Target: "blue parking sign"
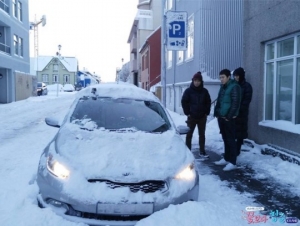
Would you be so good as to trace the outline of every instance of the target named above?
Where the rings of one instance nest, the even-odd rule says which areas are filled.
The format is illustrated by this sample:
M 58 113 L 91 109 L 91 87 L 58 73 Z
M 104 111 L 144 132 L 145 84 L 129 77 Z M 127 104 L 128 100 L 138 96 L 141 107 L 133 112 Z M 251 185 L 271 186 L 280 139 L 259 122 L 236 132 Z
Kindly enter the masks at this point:
M 176 38 L 184 38 L 185 36 L 185 22 L 183 21 L 174 21 L 170 23 L 169 33 L 169 37 Z
M 170 50 L 178 50 L 178 51 L 187 49 L 187 12 L 169 11 L 166 14 L 166 19 L 167 37 L 167 49 Z

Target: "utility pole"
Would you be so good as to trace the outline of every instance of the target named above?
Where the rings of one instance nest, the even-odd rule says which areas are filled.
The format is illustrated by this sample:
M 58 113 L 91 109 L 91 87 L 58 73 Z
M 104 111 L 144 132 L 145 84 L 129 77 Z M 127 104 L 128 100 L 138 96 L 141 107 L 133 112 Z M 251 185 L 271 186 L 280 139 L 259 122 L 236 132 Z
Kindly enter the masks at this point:
M 59 79 L 60 81 L 59 77 L 60 79 L 60 73 L 59 75 L 60 71 L 59 72 L 60 68 L 60 58 L 61 56 L 60 51 L 62 46 L 60 45 L 58 45 L 58 49 L 59 51 L 55 54 L 57 55 L 56 60 L 57 58 L 57 62 L 58 68 L 57 66 L 58 71 L 57 80 L 57 96 L 58 98 L 59 88 Z
M 33 28 L 34 32 L 34 57 L 36 60 L 36 77 L 38 74 L 38 53 L 39 49 L 38 44 L 38 25 L 41 24 L 43 25 L 41 26 L 45 26 L 46 24 L 46 17 L 44 14 L 41 19 L 38 22 L 36 19 L 36 15 L 35 18 L 35 22 L 31 22 L 30 24 L 30 28 L 32 30 Z
M 166 0 L 162 0 L 161 15 L 161 77 L 162 89 L 162 94 L 163 106 L 166 107 L 166 64 L 165 55 L 166 45 L 165 47 L 166 42 L 165 38 L 166 34 L 165 21 L 165 8 Z
M 37 57 L 38 55 L 38 49 L 39 51 L 38 44 L 38 25 L 41 24 L 43 25 L 41 26 L 45 26 L 46 24 L 46 17 L 44 14 L 41 19 L 38 21 L 36 20 L 36 16 L 35 18 L 35 22 L 31 22 L 31 29 L 35 30 L 34 31 L 34 57 Z

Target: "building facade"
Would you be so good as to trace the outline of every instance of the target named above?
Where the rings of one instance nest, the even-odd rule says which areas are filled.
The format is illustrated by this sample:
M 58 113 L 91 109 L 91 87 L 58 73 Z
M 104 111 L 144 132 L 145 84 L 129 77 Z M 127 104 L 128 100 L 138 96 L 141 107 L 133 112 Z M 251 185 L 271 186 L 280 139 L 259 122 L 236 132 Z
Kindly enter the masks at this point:
M 63 57 L 43 56 L 39 56 L 39 57 L 31 59 L 31 65 L 33 68 L 32 74 L 36 74 L 38 82 L 43 82 L 49 85 L 58 83 L 63 85 L 66 84 L 70 84 L 75 85 L 77 82 L 78 60 L 74 57 Z
M 243 0 L 228 1 L 216 0 L 200 0 L 196 1 L 180 0 L 173 1 L 169 0 L 165 10 L 180 11 L 184 11 L 188 13 L 187 30 L 187 50 L 183 51 L 166 51 L 166 106 L 170 109 L 182 114 L 183 112 L 180 100 L 185 89 L 190 85 L 192 77 L 197 71 L 201 71 L 204 77 L 204 85 L 209 90 L 212 100 L 216 99 L 220 84 L 219 79 L 219 71 L 225 68 L 232 70 L 242 65 L 243 20 Z
M 149 36 L 146 40 L 140 51 L 141 57 L 141 87 L 147 90 L 148 90 L 155 85 L 160 82 L 161 66 L 161 29 L 160 27 L 154 31 Z
M 244 7 L 244 37 L 243 60 L 246 73 L 246 79 L 253 85 L 253 99 L 250 105 L 249 124 L 249 138 L 260 144 L 269 144 L 273 146 L 289 150 L 300 154 L 300 142 L 299 138 L 300 132 L 300 22 L 300 6 L 299 1 L 286 1 L 282 0 L 274 1 L 260 1 L 256 0 L 252 1 L 246 0 Z
M 138 10 L 136 17 L 133 22 L 127 43 L 131 44 L 130 45 L 130 70 L 131 74 L 130 77 L 130 81 L 137 86 L 141 86 L 142 62 L 140 51 L 149 35 L 160 26 L 161 22 L 161 6 L 162 8 L 161 0 L 140 0 L 137 6 Z
M 0 3 L 0 103 L 8 103 L 16 101 L 16 80 L 15 73 L 18 72 L 26 73 L 30 73 L 29 43 L 29 27 L 28 4 L 28 0 L 1 0 Z

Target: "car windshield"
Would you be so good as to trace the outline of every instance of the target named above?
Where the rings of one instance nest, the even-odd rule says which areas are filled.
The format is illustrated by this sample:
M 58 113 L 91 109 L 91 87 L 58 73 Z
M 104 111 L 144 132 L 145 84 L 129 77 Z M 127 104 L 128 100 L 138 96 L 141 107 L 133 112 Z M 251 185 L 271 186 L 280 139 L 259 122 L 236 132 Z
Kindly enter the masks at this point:
M 38 88 L 42 87 L 42 83 L 37 83 L 37 87 L 40 87 Z
M 70 122 L 80 125 L 81 128 L 90 130 L 98 128 L 102 128 L 113 131 L 140 131 L 158 133 L 166 132 L 171 126 L 165 111 L 160 104 L 152 101 L 146 101 L 140 100 L 119 98 L 119 99 L 96 97 L 84 97 L 79 100 L 71 117 Z M 92 123 L 94 128 L 84 126 Z

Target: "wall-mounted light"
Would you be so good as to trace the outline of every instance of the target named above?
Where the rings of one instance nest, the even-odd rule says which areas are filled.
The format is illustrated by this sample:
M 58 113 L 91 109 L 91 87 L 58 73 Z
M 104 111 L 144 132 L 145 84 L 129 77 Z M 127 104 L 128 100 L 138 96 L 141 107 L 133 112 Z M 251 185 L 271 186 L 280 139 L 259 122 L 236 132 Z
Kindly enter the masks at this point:
M 0 37 L 2 37 L 2 33 L 0 31 Z
M 4 78 L 3 77 L 2 73 L 1 75 L 0 73 L 0 79 Z

